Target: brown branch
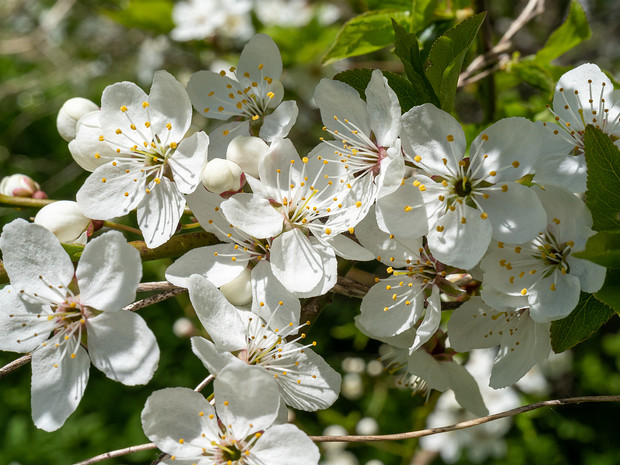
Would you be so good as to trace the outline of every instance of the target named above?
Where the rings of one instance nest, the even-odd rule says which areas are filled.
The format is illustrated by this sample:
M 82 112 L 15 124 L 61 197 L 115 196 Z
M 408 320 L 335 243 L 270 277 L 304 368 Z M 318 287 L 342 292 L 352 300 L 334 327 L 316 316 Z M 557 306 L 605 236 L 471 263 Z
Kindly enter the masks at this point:
M 321 436 L 310 436 L 310 439 L 316 442 L 370 442 L 400 440 L 423 437 L 440 433 L 459 430 L 475 426 L 492 421 L 545 407 L 584 403 L 591 402 L 616 402 L 620 401 L 620 395 L 614 396 L 595 396 L 577 397 L 545 401 L 527 405 L 499 413 L 462 422 L 447 426 L 426 429 L 404 433 L 379 435 Z
M 142 445 L 131 446 L 126 448 L 108 452 L 99 455 L 77 463 L 73 465 L 88 465 L 102 461 L 107 459 L 121 456 L 136 452 L 148 450 L 157 449 L 156 444 L 152 443 L 140 444 Z
M 17 369 L 22 366 L 30 362 L 32 357 L 32 354 L 27 354 L 11 362 L 0 369 L 0 379 L 4 377 Z
M 140 309 L 157 303 L 168 299 L 187 291 L 187 288 L 178 287 L 170 289 L 135 302 L 127 306 L 123 307 L 123 310 L 132 311 L 136 311 Z
M 142 283 L 138 284 L 137 292 L 139 293 L 155 291 L 165 291 L 173 289 L 177 289 L 179 287 L 167 281 L 160 281 L 158 282 L 150 282 Z

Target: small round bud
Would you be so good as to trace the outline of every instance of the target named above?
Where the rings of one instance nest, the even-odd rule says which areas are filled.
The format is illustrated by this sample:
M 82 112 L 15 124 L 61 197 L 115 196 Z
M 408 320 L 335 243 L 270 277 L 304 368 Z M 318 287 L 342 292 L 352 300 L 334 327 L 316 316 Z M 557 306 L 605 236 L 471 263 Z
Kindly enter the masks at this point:
M 188 338 L 194 336 L 197 332 L 195 327 L 191 320 L 185 317 L 181 317 L 174 322 L 172 330 L 175 335 L 180 338 Z
M 84 98 L 76 97 L 66 101 L 60 109 L 56 121 L 58 131 L 62 138 L 68 142 L 72 140 L 76 137 L 76 129 L 78 120 L 84 115 L 93 111 L 99 110 L 99 107 L 93 102 Z
M 356 425 L 356 430 L 357 434 L 362 435 L 373 435 L 377 434 L 379 430 L 379 426 L 377 422 L 374 418 L 369 417 L 365 417 L 360 419 Z
M 220 290 L 230 303 L 237 306 L 241 306 L 250 303 L 252 299 L 251 272 L 248 268 L 245 268 L 240 275 L 228 283 L 220 287 Z
M 204 186 L 210 191 L 216 194 L 221 194 L 227 192 L 236 192 L 240 190 L 244 179 L 242 170 L 237 164 L 231 161 L 216 158 L 208 162 L 202 172 L 201 176 L 201 180 Z
M 23 174 L 14 174 L 3 178 L 0 182 L 0 194 L 16 197 L 47 198 L 47 195 L 41 191 L 38 183 L 28 176 Z
M 265 141 L 258 137 L 248 136 L 237 136 L 229 143 L 226 154 L 226 159 L 235 163 L 241 168 L 243 172 L 258 179 L 259 175 L 258 166 L 260 161 L 266 154 L 269 150 L 269 147 Z
M 73 243 L 80 240 L 89 227 L 92 221 L 83 215 L 76 202 L 70 201 L 58 201 L 47 205 L 41 208 L 35 217 L 34 223 L 41 225 L 53 233 L 61 243 Z

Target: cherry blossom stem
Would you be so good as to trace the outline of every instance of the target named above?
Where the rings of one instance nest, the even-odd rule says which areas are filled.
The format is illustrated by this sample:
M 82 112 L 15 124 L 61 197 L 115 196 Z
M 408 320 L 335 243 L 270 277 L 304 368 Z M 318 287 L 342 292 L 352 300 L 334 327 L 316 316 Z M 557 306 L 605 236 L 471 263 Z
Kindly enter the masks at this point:
M 138 301 L 124 307 L 123 306 L 123 310 L 131 311 L 135 311 L 140 309 L 157 303 L 163 301 L 187 291 L 186 288 L 179 287 L 175 287 L 157 294 L 150 296 Z
M 32 357 L 32 354 L 27 354 L 11 362 L 0 369 L 0 379 L 4 377 L 14 371 L 18 368 L 30 362 Z
M 22 207 L 41 208 L 46 205 L 54 202 L 57 200 L 49 199 L 39 199 L 24 197 L 17 197 L 0 194 L 0 205 L 5 205 L 18 207 Z
M 152 443 L 140 444 L 142 445 L 131 446 L 126 448 L 108 452 L 99 455 L 77 463 L 73 465 L 88 465 L 102 461 L 110 458 L 114 458 L 132 453 L 137 452 L 148 450 L 157 449 L 156 444 Z
M 502 412 L 446 426 L 420 430 L 404 433 L 380 435 L 358 435 L 336 436 L 310 436 L 310 439 L 316 442 L 371 442 L 401 440 L 415 438 L 464 429 L 503 418 L 512 416 L 545 407 L 584 403 L 601 402 L 616 402 L 620 401 L 620 395 L 613 396 L 589 396 L 550 400 L 527 405 Z
M 118 230 L 128 232 L 135 234 L 142 237 L 142 233 L 139 229 L 135 228 L 125 225 L 108 221 L 104 221 L 103 223 L 103 227 L 107 227 Z
M 193 391 L 200 392 L 209 384 L 215 379 L 215 376 L 214 375 L 210 375 L 204 379 Z

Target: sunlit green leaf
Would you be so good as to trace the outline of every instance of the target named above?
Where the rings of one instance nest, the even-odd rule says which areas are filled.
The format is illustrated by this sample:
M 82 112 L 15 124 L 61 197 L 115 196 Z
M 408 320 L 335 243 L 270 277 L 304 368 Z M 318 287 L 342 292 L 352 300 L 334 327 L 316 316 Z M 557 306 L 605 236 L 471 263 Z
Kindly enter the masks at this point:
M 576 257 L 586 259 L 605 267 L 610 268 L 620 268 L 620 230 L 616 231 L 608 231 L 600 232 L 589 238 L 586 245 L 586 249 L 580 252 L 574 254 Z
M 571 348 L 587 339 L 614 315 L 614 310 L 596 299 L 593 295 L 582 292 L 577 306 L 568 317 L 552 322 L 551 327 L 551 342 L 554 352 L 559 353 Z
M 166 34 L 175 27 L 172 18 L 173 1 L 168 0 L 131 0 L 125 4 L 123 9 L 119 11 L 104 11 L 104 14 L 121 24 L 129 28 L 138 28 Z
M 543 63 L 547 63 L 563 54 L 591 37 L 591 32 L 586 15 L 580 3 L 576 0 L 572 0 L 567 17 L 564 23 L 551 34 L 544 47 L 536 53 L 535 60 Z
M 426 74 L 440 100 L 441 108 L 447 111 L 451 111 L 454 105 L 454 99 L 459 76 L 465 55 L 473 43 L 486 14 L 480 13 L 466 20 L 449 30 L 435 41 L 429 54 L 430 66 L 426 69 Z
M 590 125 L 586 127 L 584 140 L 585 154 L 588 171 L 586 202 L 592 213 L 593 219 L 593 229 L 597 231 L 607 231 L 620 229 L 620 151 L 613 143 L 609 136 L 599 129 Z
M 409 24 L 411 17 L 409 11 L 389 10 L 379 10 L 365 13 L 354 18 L 345 23 L 339 32 L 334 43 L 323 58 L 322 62 L 326 65 L 347 57 L 356 56 L 372 52 L 393 44 L 394 38 L 391 20 L 394 19 L 400 23 Z

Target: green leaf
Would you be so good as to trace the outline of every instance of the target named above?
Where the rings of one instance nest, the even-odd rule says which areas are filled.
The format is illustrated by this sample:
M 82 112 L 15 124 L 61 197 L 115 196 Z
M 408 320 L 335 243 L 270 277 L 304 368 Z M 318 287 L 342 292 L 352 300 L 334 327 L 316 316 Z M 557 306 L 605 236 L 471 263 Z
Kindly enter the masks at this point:
M 609 136 L 597 128 L 587 125 L 585 132 L 584 144 L 588 175 L 587 182 L 586 203 L 592 213 L 593 219 L 593 229 L 597 231 L 607 231 L 620 229 L 620 151 L 613 143 Z
M 373 70 L 364 68 L 355 68 L 357 69 L 347 70 L 334 75 L 332 79 L 341 81 L 347 84 L 357 90 L 361 98 L 365 100 L 365 90 L 369 83 L 372 75 Z
M 390 87 L 397 96 L 402 110 L 407 111 L 414 106 L 424 103 L 420 101 L 420 97 L 409 81 L 402 76 L 391 72 L 384 71 L 383 74 L 386 78 Z M 357 90 L 361 98 L 365 100 L 365 91 L 370 81 L 373 70 L 362 68 L 349 70 L 336 74 L 333 79 L 344 82 Z
M 597 299 L 613 308 L 616 313 L 620 314 L 620 269 L 607 269 L 606 278 L 602 288 L 594 295 Z
M 384 9 L 388 9 L 409 10 L 412 5 L 412 0 L 365 0 L 366 6 L 371 10 Z
M 61 243 L 61 244 L 63 248 L 67 253 L 70 257 L 73 262 L 77 262 L 81 256 L 81 255 L 84 250 L 84 245 L 76 244 L 67 244 Z
M 614 315 L 614 310 L 598 300 L 591 294 L 582 292 L 577 306 L 567 318 L 551 322 L 551 344 L 555 353 L 559 353 L 569 349 L 588 338 L 595 332 Z
M 420 31 L 424 29 L 429 23 L 433 15 L 434 10 L 438 7 L 438 0 L 414 0 L 412 8 L 412 31 Z
M 448 112 L 452 110 L 459 76 L 466 53 L 473 43 L 480 27 L 487 13 L 480 13 L 462 22 L 437 39 L 431 49 L 428 58 L 431 64 L 426 70 L 426 75 L 439 99 L 442 109 Z
M 170 0 L 131 0 L 127 3 L 123 3 L 124 7 L 121 11 L 103 11 L 107 16 L 121 24 L 129 28 L 134 27 L 165 34 L 169 33 L 174 27 L 172 16 L 173 2 Z
M 591 31 L 585 13 L 578 0 L 572 0 L 570 6 L 566 21 L 551 34 L 544 47 L 536 53 L 535 60 L 542 63 L 548 63 L 591 37 Z
M 406 112 L 414 106 L 420 105 L 427 102 L 417 89 L 412 84 L 409 80 L 398 74 L 392 73 L 387 71 L 383 71 L 383 75 L 387 78 L 388 84 L 393 91 L 394 91 L 398 98 L 400 106 L 403 112 Z
M 550 95 L 552 94 L 555 84 L 555 80 L 548 68 L 534 61 L 521 61 L 511 65 L 509 70 L 513 73 L 522 81 Z
M 409 11 L 389 10 L 379 10 L 367 12 L 351 19 L 343 25 L 331 47 L 323 58 L 322 63 L 326 65 L 347 57 L 356 56 L 372 52 L 391 45 L 394 39 L 391 22 L 392 18 L 402 23 L 410 24 L 410 15 Z
M 599 232 L 588 239 L 585 250 L 572 254 L 577 257 L 588 260 L 608 268 L 620 268 L 620 230 L 616 231 L 607 231 Z
M 419 94 L 418 104 L 430 102 L 439 107 L 439 100 L 435 92 L 424 71 L 424 64 L 419 52 L 419 44 L 416 34 L 408 32 L 394 20 L 391 20 L 395 35 L 395 48 L 394 52 L 403 64 L 407 76 L 412 86 L 413 90 Z

